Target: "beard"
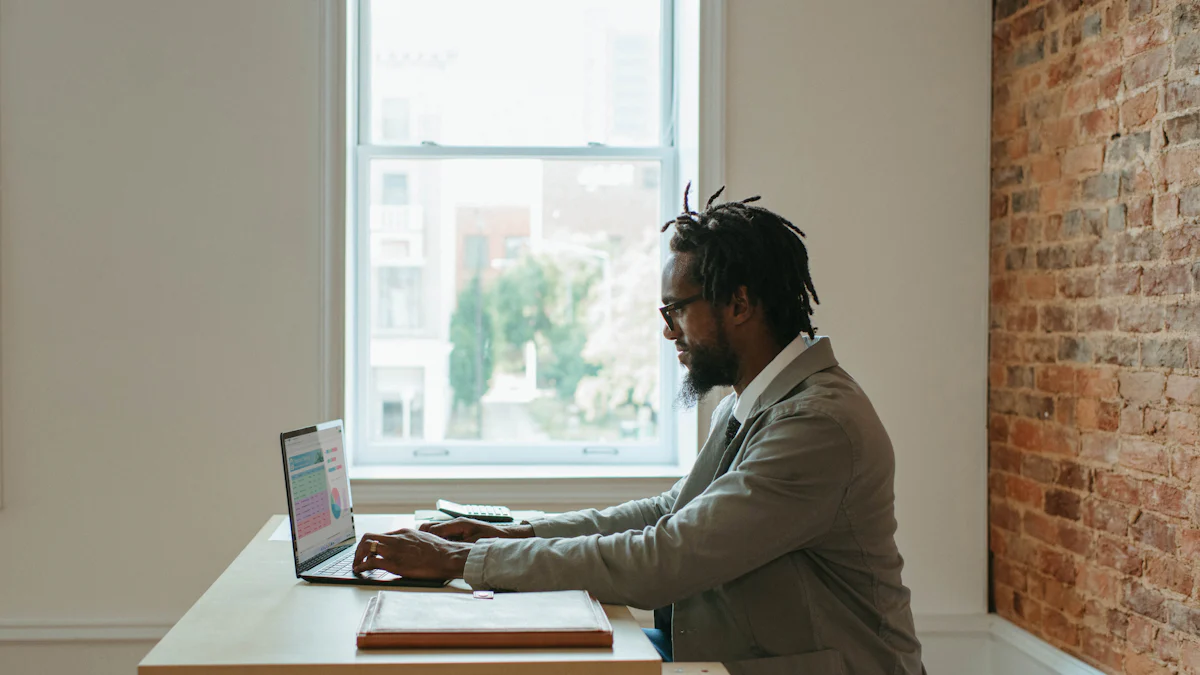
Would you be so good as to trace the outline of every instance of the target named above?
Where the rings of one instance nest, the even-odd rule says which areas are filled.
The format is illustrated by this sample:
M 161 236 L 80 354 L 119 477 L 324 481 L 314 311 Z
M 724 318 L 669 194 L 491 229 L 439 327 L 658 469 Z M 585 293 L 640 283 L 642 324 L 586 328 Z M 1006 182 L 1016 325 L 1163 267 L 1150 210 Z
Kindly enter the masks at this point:
M 718 323 L 714 342 L 710 345 L 688 345 L 687 349 L 690 355 L 690 367 L 681 385 L 677 400 L 677 406 L 681 408 L 691 408 L 713 389 L 719 386 L 732 386 L 736 381 L 738 365 L 736 356 L 729 345 L 723 326 Z

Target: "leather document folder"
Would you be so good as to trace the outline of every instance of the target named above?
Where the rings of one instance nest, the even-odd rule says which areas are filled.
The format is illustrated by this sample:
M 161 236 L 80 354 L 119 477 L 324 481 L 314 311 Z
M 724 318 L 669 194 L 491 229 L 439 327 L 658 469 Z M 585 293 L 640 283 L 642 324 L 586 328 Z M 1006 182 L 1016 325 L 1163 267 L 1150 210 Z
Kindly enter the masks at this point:
M 570 591 L 480 594 L 446 592 L 380 591 L 369 601 L 357 634 L 357 646 L 363 648 L 573 647 L 611 647 L 613 643 L 612 627 L 601 605 L 585 591 Z

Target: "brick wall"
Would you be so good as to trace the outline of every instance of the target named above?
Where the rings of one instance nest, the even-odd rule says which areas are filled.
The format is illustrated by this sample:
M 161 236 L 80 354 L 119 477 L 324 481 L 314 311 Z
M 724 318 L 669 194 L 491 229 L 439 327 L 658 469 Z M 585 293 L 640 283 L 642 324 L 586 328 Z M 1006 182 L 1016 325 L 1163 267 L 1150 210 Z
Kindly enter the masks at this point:
M 995 3 L 992 147 L 990 368 L 989 372 L 990 532 L 996 612 L 1105 671 L 1116 673 L 1200 672 L 1200 283 L 1200 1 L 1163 0 L 999 0 Z

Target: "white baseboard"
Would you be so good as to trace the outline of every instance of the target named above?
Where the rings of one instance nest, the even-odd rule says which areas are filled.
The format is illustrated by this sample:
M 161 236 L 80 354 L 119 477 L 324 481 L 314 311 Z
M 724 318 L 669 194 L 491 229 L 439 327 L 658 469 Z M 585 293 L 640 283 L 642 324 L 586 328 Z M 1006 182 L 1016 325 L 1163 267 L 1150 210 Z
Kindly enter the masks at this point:
M 986 614 L 966 615 L 924 615 L 915 617 L 918 634 L 929 648 L 955 646 L 971 660 L 953 671 L 979 673 L 983 675 L 1013 675 L 1030 672 L 1026 669 L 1016 670 L 1011 665 L 1016 657 L 1023 662 L 1036 664 L 1043 673 L 1058 675 L 1103 675 L 1100 671 L 1065 653 L 999 616 Z M 41 621 L 0 620 L 0 643 L 18 643 L 157 642 L 170 630 L 171 624 L 150 621 L 144 622 L 95 621 L 91 622 L 65 621 L 60 623 Z
M 1104 675 L 1101 671 L 1051 645 L 1003 618 L 996 615 L 991 615 L 991 635 L 994 642 L 1011 647 L 1047 667 L 1050 672 L 1062 675 Z
M 172 625 L 167 623 L 102 621 L 85 622 L 69 621 L 56 622 L 38 621 L 0 620 L 0 643 L 85 642 L 157 642 L 169 631 Z

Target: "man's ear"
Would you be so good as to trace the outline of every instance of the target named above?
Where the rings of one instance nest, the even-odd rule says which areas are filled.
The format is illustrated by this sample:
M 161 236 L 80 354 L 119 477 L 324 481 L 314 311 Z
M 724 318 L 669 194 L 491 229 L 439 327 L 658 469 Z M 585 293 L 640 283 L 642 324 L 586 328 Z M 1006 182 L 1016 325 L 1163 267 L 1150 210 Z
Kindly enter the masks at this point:
M 747 287 L 743 285 L 736 288 L 733 292 L 729 301 L 730 319 L 733 325 L 740 325 L 751 319 L 755 315 L 757 308 L 749 296 Z

